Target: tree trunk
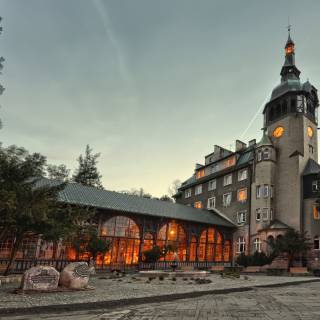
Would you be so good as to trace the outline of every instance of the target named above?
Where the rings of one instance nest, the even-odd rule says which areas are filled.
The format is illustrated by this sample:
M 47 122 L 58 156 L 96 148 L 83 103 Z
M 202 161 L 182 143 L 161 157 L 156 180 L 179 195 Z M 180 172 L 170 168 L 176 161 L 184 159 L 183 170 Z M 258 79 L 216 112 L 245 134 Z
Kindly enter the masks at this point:
M 16 254 L 22 242 L 23 236 L 19 235 L 21 236 L 16 237 L 13 244 L 12 250 L 10 255 L 9 262 L 6 269 L 4 273 L 4 276 L 7 276 L 9 274 L 15 259 Z

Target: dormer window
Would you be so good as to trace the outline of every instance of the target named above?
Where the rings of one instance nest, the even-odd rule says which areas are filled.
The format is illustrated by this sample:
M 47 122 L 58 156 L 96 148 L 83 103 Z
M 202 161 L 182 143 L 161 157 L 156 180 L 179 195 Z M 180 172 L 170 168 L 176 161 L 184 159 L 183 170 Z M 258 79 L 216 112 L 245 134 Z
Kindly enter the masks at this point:
M 263 160 L 267 160 L 270 159 L 270 151 L 272 151 L 268 148 L 265 148 L 262 153 L 262 156 Z
M 198 170 L 196 174 L 198 180 L 199 179 L 201 178 L 204 177 L 205 172 L 204 169 L 200 169 L 202 170 Z

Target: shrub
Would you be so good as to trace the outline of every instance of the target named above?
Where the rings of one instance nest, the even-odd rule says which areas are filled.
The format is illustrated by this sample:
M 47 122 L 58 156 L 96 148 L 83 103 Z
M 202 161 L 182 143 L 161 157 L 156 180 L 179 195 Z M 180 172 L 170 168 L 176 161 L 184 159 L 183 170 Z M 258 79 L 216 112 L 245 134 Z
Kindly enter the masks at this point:
M 262 266 L 271 263 L 274 257 L 273 255 L 268 256 L 263 252 L 258 252 L 256 251 L 253 255 L 249 255 L 247 256 L 243 253 L 239 256 L 238 257 L 236 262 L 240 265 L 245 267 L 250 266 Z

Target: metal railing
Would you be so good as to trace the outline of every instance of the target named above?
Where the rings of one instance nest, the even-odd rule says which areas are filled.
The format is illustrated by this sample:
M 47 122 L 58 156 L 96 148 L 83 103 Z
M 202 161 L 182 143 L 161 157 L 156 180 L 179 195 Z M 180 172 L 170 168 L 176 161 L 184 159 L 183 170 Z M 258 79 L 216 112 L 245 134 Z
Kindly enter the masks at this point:
M 150 263 L 141 262 L 137 264 L 114 263 L 108 264 L 96 264 L 95 268 L 97 272 L 106 271 L 118 270 L 124 272 L 139 270 L 167 270 L 172 268 L 173 262 L 171 261 L 158 261 L 160 262 Z M 67 264 L 80 260 L 74 260 L 60 259 L 56 260 L 50 259 L 16 259 L 13 264 L 10 273 L 13 274 L 17 274 L 22 273 L 26 270 L 34 266 L 41 265 L 52 266 L 60 272 Z M 192 267 L 196 269 L 208 269 L 213 266 L 230 266 L 230 263 L 221 262 L 199 261 L 192 262 L 186 261 L 179 261 L 174 264 L 179 268 L 188 267 Z M 4 272 L 9 262 L 9 259 L 0 259 L 0 274 Z

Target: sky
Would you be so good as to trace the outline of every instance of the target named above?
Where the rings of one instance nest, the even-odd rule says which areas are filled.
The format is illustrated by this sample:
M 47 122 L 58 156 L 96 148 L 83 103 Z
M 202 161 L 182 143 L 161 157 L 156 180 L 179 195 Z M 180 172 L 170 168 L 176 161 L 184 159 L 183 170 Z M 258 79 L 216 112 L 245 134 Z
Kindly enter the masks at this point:
M 73 171 L 77 165 L 77 157 L 85 151 L 86 143 L 101 154 L 98 166 L 106 189 L 118 191 L 141 187 L 154 196 L 166 194 L 171 183 L 176 179 L 185 180 L 192 175 L 196 163 L 203 163 L 205 155 L 211 153 L 215 144 L 234 149 L 234 141 L 239 138 L 245 142 L 261 138 L 262 117 L 261 110 L 270 97 L 271 91 L 280 81 L 279 73 L 284 60 L 284 47 L 287 37 L 288 15 L 292 26 L 292 37 L 296 44 L 296 65 L 302 71 L 301 78 L 320 88 L 320 41 L 320 0 L 271 0 L 267 1 L 247 0 L 64 0 L 0 0 L 3 32 L 0 38 L 0 53 L 6 60 L 0 81 L 6 89 L 0 100 L 0 117 L 3 123 L 0 139 L 5 146 L 15 144 L 45 155 L 51 164 L 64 164 Z

